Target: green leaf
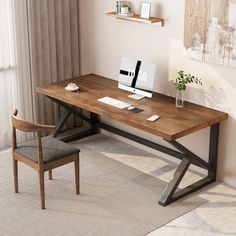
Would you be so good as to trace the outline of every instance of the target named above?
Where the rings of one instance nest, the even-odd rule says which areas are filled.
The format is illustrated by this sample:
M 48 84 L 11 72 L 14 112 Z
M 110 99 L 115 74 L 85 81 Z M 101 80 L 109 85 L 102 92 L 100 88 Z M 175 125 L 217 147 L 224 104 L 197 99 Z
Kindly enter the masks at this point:
M 176 79 L 174 80 L 173 81 L 175 87 L 177 91 L 182 91 L 186 89 L 186 85 L 190 83 L 195 83 L 199 85 L 202 85 L 202 80 L 193 75 L 189 74 L 191 73 L 186 73 L 182 70 L 181 70 L 177 72 L 177 76 L 178 75 Z

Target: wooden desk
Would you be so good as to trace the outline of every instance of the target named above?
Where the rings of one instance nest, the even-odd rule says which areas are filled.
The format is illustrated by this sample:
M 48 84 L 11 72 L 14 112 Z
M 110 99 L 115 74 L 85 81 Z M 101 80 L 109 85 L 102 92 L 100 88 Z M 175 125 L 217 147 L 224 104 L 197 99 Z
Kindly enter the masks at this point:
M 82 119 L 90 124 L 90 129 L 76 135 L 71 139 L 77 139 L 99 132 L 98 128 L 102 128 L 145 145 L 182 160 L 177 168 L 173 178 L 168 185 L 161 198 L 159 203 L 164 206 L 215 181 L 216 180 L 219 125 L 221 121 L 226 120 L 228 115 L 225 113 L 194 104 L 190 103 L 186 103 L 184 108 L 176 108 L 174 99 L 163 95 L 157 94 L 151 99 L 145 98 L 138 101 L 132 99 L 127 96 L 131 93 L 118 89 L 117 81 L 91 74 L 77 78 L 40 87 L 37 88 L 37 92 L 47 96 L 65 108 L 65 112 L 59 120 L 57 125 L 57 129 L 53 135 L 55 137 L 58 135 L 65 122 L 72 113 L 79 116 Z M 206 162 L 175 140 L 187 135 L 210 126 L 209 160 Z M 171 149 L 166 147 L 110 126 L 101 122 L 98 116 L 106 117 L 158 136 L 162 138 L 176 149 Z M 180 182 L 191 164 L 194 164 L 200 167 L 208 170 L 208 176 L 184 189 L 176 191 Z M 124 109 L 120 109 L 98 102 L 97 99 L 107 96 L 127 102 L 145 111 L 137 114 Z M 64 88 L 69 82 L 73 82 L 79 85 L 80 89 L 79 93 L 67 92 Z M 159 120 L 153 123 L 145 120 L 153 114 L 157 114 L 161 116 Z M 89 111 L 91 115 L 88 119 L 83 113 L 75 109 L 77 107 Z M 70 138 L 65 140 L 69 142 Z

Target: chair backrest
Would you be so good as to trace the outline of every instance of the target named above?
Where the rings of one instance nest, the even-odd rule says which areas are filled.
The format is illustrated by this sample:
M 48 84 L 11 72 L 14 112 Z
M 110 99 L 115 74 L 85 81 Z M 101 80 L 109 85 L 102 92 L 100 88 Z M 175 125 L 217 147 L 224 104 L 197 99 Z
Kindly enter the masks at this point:
M 25 132 L 38 132 L 49 131 L 55 129 L 55 126 L 47 125 L 36 124 L 31 122 L 26 121 L 17 117 L 18 112 L 16 109 L 14 113 L 12 116 L 12 120 L 13 130 L 14 128 L 16 129 Z
M 46 132 L 55 129 L 55 126 L 47 125 L 36 124 L 34 123 L 23 120 L 17 117 L 18 111 L 19 110 L 15 110 L 14 114 L 12 116 L 12 127 L 13 125 L 12 140 L 13 144 L 12 146 L 13 150 L 17 148 L 17 143 L 16 130 L 19 130 L 25 132 L 37 132 L 38 139 L 40 151 L 40 153 L 42 148 L 41 145 L 41 132 Z

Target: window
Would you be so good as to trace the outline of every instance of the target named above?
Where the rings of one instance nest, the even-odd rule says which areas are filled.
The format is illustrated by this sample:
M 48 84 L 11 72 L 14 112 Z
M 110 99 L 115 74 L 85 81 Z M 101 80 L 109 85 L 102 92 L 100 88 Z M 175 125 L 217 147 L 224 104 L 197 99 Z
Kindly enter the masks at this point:
M 14 62 L 14 40 L 13 33 L 14 33 L 12 9 L 12 4 L 11 0 L 0 0 L 0 71 L 8 70 L 13 68 Z
M 11 115 L 13 111 L 16 106 L 16 74 L 14 69 L 15 61 L 15 57 L 14 50 L 15 52 L 14 43 L 14 29 L 12 9 L 12 0 L 0 0 L 0 115 L 1 119 L 0 126 L 0 149 L 4 148 L 11 145 Z

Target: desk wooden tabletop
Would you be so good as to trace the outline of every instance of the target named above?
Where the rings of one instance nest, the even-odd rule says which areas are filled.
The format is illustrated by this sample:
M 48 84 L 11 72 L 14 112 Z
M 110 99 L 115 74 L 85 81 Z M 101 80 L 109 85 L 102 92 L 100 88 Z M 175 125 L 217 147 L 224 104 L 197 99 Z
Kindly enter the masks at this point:
M 37 92 L 42 94 L 81 108 L 95 113 L 102 116 L 116 120 L 128 125 L 148 132 L 171 141 L 212 125 L 227 119 L 228 115 L 226 113 L 211 109 L 191 103 L 185 103 L 184 108 L 176 108 L 174 98 L 158 94 L 155 94 L 152 99 L 146 98 L 137 101 L 127 96 L 131 93 L 118 89 L 118 82 L 94 74 L 90 74 L 84 76 L 40 87 L 37 87 Z M 140 113 L 134 113 L 124 109 L 120 109 L 102 103 L 96 100 L 106 96 L 108 96 L 131 104 L 136 107 L 145 110 Z M 65 90 L 65 86 L 70 82 L 74 82 L 80 87 L 79 92 L 69 92 Z M 145 119 L 157 113 L 161 118 L 154 122 L 149 122 Z

